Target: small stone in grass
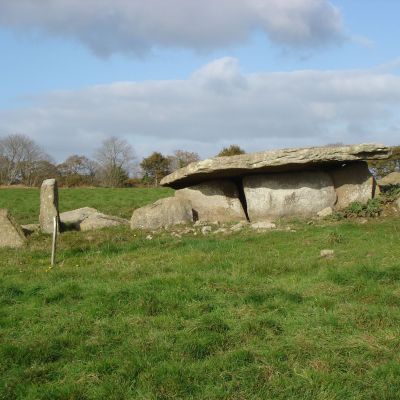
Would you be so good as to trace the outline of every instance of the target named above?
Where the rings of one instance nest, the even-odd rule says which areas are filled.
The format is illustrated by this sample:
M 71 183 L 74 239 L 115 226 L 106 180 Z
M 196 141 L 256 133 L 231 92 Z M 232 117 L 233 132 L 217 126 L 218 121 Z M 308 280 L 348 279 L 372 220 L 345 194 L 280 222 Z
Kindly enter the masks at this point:
M 329 258 L 333 258 L 334 256 L 334 250 L 328 249 L 324 249 L 320 251 L 320 257 Z

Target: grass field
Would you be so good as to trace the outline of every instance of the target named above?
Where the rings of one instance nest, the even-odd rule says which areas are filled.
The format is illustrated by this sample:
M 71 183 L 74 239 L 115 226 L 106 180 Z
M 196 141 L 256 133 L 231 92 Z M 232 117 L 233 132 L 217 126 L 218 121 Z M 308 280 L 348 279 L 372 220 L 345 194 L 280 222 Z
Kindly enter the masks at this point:
M 400 399 L 400 217 L 388 219 L 372 220 L 365 224 L 349 222 L 310 225 L 300 222 L 292 222 L 295 232 L 277 230 L 261 234 L 245 231 L 227 236 L 188 236 L 178 239 L 164 233 L 146 241 L 146 233 L 134 232 L 124 227 L 92 232 L 67 232 L 59 238 L 59 263 L 54 269 L 49 268 L 50 237 L 34 234 L 24 250 L 0 250 L 0 399 L 325 399 Z M 128 217 L 132 208 L 168 194 L 164 191 L 71 189 L 61 192 L 61 206 L 67 208 L 92 205 L 106 212 Z M 38 192 L 19 190 L 0 190 L 0 207 L 9 207 L 21 222 L 35 222 Z M 320 249 L 335 249 L 334 259 L 319 258 Z
M 126 218 L 130 218 L 133 210 L 142 206 L 153 202 L 160 198 L 171 196 L 174 190 L 166 188 L 133 188 L 120 189 L 100 188 L 83 188 L 63 189 L 62 187 L 59 191 L 59 204 L 61 212 L 82 207 L 92 207 L 97 209 L 101 212 Z M 34 223 L 38 221 L 40 194 L 39 189 L 17 188 L 15 189 L 0 189 L 0 208 L 6 208 L 10 209 L 17 220 L 22 224 Z

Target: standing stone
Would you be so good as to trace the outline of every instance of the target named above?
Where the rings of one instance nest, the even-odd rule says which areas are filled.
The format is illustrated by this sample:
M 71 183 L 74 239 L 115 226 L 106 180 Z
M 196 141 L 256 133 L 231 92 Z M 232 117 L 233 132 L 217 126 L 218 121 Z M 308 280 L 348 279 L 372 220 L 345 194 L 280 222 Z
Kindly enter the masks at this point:
M 305 171 L 301 172 L 285 173 L 262 175 L 254 175 L 243 178 L 243 183 L 247 204 L 247 209 L 250 220 L 254 221 L 280 217 L 297 216 L 309 217 L 315 215 L 320 211 L 328 207 L 333 207 L 336 201 L 336 195 L 331 177 L 327 173 L 320 171 Z
M 192 206 L 194 218 L 200 221 L 212 221 L 229 222 L 246 220 L 246 216 L 240 201 L 237 185 L 233 182 L 228 180 L 216 180 L 207 182 L 176 191 L 174 196 L 177 198 L 189 200 Z
M 6 247 L 17 248 L 22 246 L 26 243 L 26 239 L 21 228 L 15 221 L 12 217 L 7 209 L 0 209 L 0 247 Z
M 54 217 L 59 218 L 58 201 L 58 190 L 57 183 L 55 179 L 48 179 L 42 182 L 40 197 L 40 215 L 39 219 L 41 230 L 46 233 L 53 233 Z
M 374 197 L 376 188 L 376 182 L 369 170 L 366 162 L 356 162 L 347 164 L 339 168 L 336 168 L 330 171 L 334 184 L 335 190 L 337 194 L 337 202 L 335 206 L 336 209 L 342 209 L 347 207 L 353 202 L 358 202 L 365 203 Z
M 152 204 L 134 210 L 131 220 L 131 229 L 157 229 L 173 225 L 182 224 L 193 222 L 193 217 L 192 208 L 190 202 L 187 200 L 174 197 L 170 197 L 159 200 Z

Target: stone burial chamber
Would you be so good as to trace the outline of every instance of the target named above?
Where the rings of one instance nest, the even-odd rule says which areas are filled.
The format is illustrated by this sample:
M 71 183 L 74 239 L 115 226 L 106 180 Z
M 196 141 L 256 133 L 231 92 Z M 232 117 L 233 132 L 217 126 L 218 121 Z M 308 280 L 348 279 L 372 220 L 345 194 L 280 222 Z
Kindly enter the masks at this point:
M 347 146 L 300 148 L 276 150 L 226 157 L 218 157 L 193 163 L 170 174 L 161 181 L 161 185 L 176 189 L 175 197 L 161 200 L 153 204 L 134 211 L 131 221 L 132 229 L 144 228 L 155 229 L 170 225 L 195 221 L 224 222 L 273 220 L 282 217 L 313 217 L 326 210 L 342 209 L 356 201 L 364 203 L 375 196 L 376 182 L 369 170 L 366 160 L 387 159 L 391 153 L 390 148 L 380 144 L 361 144 Z

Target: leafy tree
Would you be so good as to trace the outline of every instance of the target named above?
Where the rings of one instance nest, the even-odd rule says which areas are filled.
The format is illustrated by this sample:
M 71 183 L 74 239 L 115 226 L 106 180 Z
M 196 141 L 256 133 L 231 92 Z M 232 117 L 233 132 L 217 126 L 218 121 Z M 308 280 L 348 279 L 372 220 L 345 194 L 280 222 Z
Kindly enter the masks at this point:
M 200 160 L 200 158 L 198 154 L 194 152 L 192 152 L 181 150 L 176 150 L 173 155 L 168 157 L 170 162 L 170 170 L 171 172 L 184 167 L 193 162 L 201 161 Z
M 146 158 L 144 158 L 140 164 L 140 166 L 143 172 L 143 181 L 148 182 L 152 184 L 157 187 L 159 183 L 162 178 L 170 173 L 170 160 L 158 152 L 154 152 Z
M 217 157 L 226 156 L 231 156 L 236 155 L 245 154 L 245 151 L 239 146 L 234 144 L 224 148 L 218 153 Z
M 96 151 L 95 158 L 99 166 L 98 175 L 99 180 L 102 185 L 110 187 L 119 187 L 124 186 L 124 183 L 128 177 L 131 170 L 134 157 L 133 149 L 125 140 L 115 137 L 111 137 L 103 141 L 102 146 Z

